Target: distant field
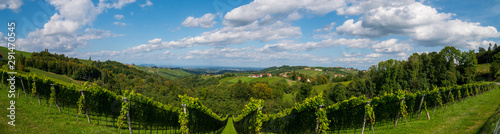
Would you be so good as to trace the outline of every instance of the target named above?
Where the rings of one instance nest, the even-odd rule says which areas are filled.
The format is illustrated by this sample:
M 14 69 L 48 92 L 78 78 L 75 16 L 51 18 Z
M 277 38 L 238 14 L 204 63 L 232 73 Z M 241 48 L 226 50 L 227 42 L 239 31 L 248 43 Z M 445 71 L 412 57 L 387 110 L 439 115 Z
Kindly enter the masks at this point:
M 92 64 L 93 61 L 89 60 L 80 59 L 78 60 L 84 64 L 85 64 L 89 65 Z
M 84 81 L 74 80 L 64 75 L 61 75 L 48 72 L 34 68 L 29 67 L 26 69 L 28 69 L 33 73 L 46 76 L 54 79 L 57 81 L 70 84 L 71 83 L 76 83 L 74 84 L 79 85 L 83 83 L 84 83 Z
M 159 68 L 151 68 L 139 66 L 136 66 L 138 69 L 143 71 L 151 73 L 158 74 L 161 76 L 165 77 L 169 79 L 176 79 L 180 77 L 192 75 L 192 74 L 185 71 L 181 69 L 171 69 L 165 68 L 167 69 Z
M 2 46 L 0 46 L 0 52 L 4 57 L 5 58 L 7 57 L 8 53 L 9 52 L 11 51 L 7 48 Z M 31 57 L 32 53 L 28 52 L 20 51 L 15 50 L 16 54 L 20 54 L 27 58 Z
M 319 85 L 313 86 L 313 91 L 311 92 L 311 96 L 315 96 L 321 93 L 325 90 L 329 89 L 330 85 L 331 84 L 322 84 L 324 85 Z
M 338 82 L 340 83 L 344 85 L 344 86 L 348 86 L 349 85 L 351 81 L 346 81 L 342 82 Z
M 293 95 L 291 94 L 287 94 L 283 95 L 283 102 L 293 102 L 293 97 L 292 99 Z
M 300 70 L 296 70 L 297 73 L 304 74 L 311 76 L 315 76 L 314 77 L 319 75 L 325 73 L 324 71 L 316 71 L 313 69 L 306 70 L 302 69 Z
M 483 64 L 478 64 L 477 69 L 476 67 L 477 72 L 475 72 L 479 75 L 487 74 L 490 73 L 490 63 L 487 63 Z
M 230 84 L 237 83 L 239 79 L 240 80 L 243 82 L 266 82 L 270 84 L 274 83 L 280 80 L 286 79 L 287 78 L 279 77 L 267 77 L 259 78 L 243 77 L 228 77 L 230 78 L 225 78 L 221 80 L 227 80 L 226 83 Z

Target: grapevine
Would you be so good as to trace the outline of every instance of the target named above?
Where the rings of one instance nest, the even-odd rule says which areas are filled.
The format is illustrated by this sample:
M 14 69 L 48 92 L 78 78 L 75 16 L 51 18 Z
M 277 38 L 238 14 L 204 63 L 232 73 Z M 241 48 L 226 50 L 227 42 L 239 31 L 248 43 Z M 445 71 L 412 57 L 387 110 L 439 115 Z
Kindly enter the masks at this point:
M 49 89 L 51 90 L 49 101 L 49 105 L 51 105 L 54 101 L 54 100 L 56 96 L 55 89 L 53 86 Z

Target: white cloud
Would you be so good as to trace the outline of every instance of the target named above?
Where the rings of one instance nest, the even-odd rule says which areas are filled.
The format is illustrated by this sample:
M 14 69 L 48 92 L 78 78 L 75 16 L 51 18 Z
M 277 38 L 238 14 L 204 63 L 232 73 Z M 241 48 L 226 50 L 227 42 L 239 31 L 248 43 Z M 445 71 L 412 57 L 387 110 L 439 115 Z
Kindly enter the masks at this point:
M 290 21 L 298 20 L 302 18 L 302 15 L 296 11 L 296 12 L 293 13 L 289 15 L 288 16 L 285 20 Z
M 140 7 L 144 8 L 148 6 L 152 6 L 153 4 L 150 0 L 146 0 L 146 3 L 145 4 L 141 4 Z
M 120 22 L 114 22 L 113 24 L 119 27 L 125 27 L 126 25 L 126 23 Z
M 270 41 L 280 39 L 289 38 L 293 38 L 302 35 L 299 27 L 294 27 L 289 24 L 279 21 L 275 23 L 266 25 L 260 25 L 257 21 L 249 25 L 237 27 L 224 27 L 224 28 L 202 33 L 200 36 L 192 37 L 188 37 L 175 41 L 161 41 L 161 39 L 155 39 L 148 41 L 148 44 L 144 44 L 130 48 L 125 51 L 130 52 L 148 52 L 153 50 L 170 49 L 176 49 L 197 46 L 203 45 L 208 46 L 224 47 L 225 46 L 235 44 L 241 44 L 250 41 Z
M 107 8 L 111 8 L 120 9 L 126 5 L 132 3 L 136 2 L 136 0 L 118 0 L 117 2 L 110 4 L 106 4 Z
M 117 13 L 114 17 L 115 19 L 120 20 L 124 18 L 124 15 L 118 14 Z
M 123 35 L 114 34 L 109 31 L 102 30 L 96 29 L 85 29 L 83 33 L 61 34 L 44 35 L 40 34 L 34 34 L 30 33 L 30 35 L 26 38 L 21 38 L 16 40 L 17 46 L 20 50 L 31 52 L 29 51 L 37 51 L 41 50 L 46 49 L 57 52 L 69 52 L 75 50 L 73 49 L 81 48 L 86 46 L 89 40 L 100 39 L 110 37 L 122 36 Z
M 22 0 L 4 0 L 0 1 L 0 10 L 3 10 L 8 8 L 9 9 L 15 12 L 18 12 L 19 10 L 19 9 L 23 3 Z
M 480 47 L 488 47 L 490 43 L 491 45 L 495 44 L 497 43 L 493 41 L 483 40 L 482 42 L 478 42 L 474 41 L 466 42 L 474 49 L 476 49 Z
M 366 57 L 371 58 L 375 58 L 383 56 L 381 55 L 383 54 L 376 53 L 372 53 L 365 56 Z
M 167 51 L 163 52 L 163 56 L 164 55 L 170 54 L 170 51 Z
M 478 23 L 465 22 L 460 20 L 451 20 L 446 22 L 433 25 L 424 26 L 415 28 L 415 32 L 409 35 L 411 38 L 420 44 L 427 46 L 437 46 L 435 45 L 443 46 L 452 45 L 464 48 L 475 49 L 478 46 L 471 42 L 482 42 L 489 38 L 495 38 L 500 36 L 500 34 L 497 29 L 491 26 L 486 27 L 482 26 Z
M 390 40 L 383 41 L 372 46 L 373 50 L 374 48 L 376 53 L 377 52 L 389 54 L 395 54 L 399 56 L 404 56 L 407 54 L 405 53 L 409 51 L 413 48 L 407 43 L 398 43 L 398 40 L 396 39 L 388 39 Z
M 350 6 L 344 7 L 342 7 L 336 10 L 338 15 L 359 15 L 370 11 L 374 9 L 376 9 L 380 7 L 399 7 L 403 5 L 407 5 L 412 3 L 416 1 L 413 0 L 351 0 L 353 1 L 349 1 Z
M 371 28 L 367 28 L 363 27 L 362 26 L 363 21 L 357 21 L 355 24 L 353 19 L 350 19 L 346 21 L 342 25 L 336 28 L 337 33 L 342 34 L 350 35 L 352 36 L 369 37 L 376 37 L 386 33 L 381 33 L 380 31 L 372 30 Z
M 216 15 L 214 14 L 208 13 L 199 18 L 195 18 L 191 16 L 187 17 L 182 23 L 183 26 L 188 27 L 195 27 L 199 26 L 203 28 L 210 28 L 214 26 L 217 22 L 215 21 L 213 21 Z
M 336 23 L 335 22 L 331 22 L 329 25 L 325 25 L 323 28 L 319 29 L 315 29 L 314 31 L 319 32 L 323 31 L 328 32 L 330 32 L 334 27 Z
M 19 47 L 25 50 L 35 51 L 42 50 L 46 48 L 51 49 L 51 51 L 68 53 L 77 48 L 80 48 L 86 46 L 89 40 L 105 38 L 106 37 L 112 37 L 121 36 L 123 35 L 113 34 L 109 31 L 94 29 L 86 29 L 82 32 L 78 30 L 87 25 L 91 25 L 92 23 L 102 11 L 108 8 L 120 8 L 131 1 L 124 1 L 120 0 L 116 3 L 103 3 L 106 1 L 99 1 L 96 6 L 92 1 L 86 0 L 74 0 L 70 1 L 66 0 L 50 0 L 47 2 L 54 6 L 57 11 L 43 27 L 42 29 L 38 29 L 29 33 L 27 37 L 23 39 L 18 39 L 17 45 L 25 47 Z
M 348 57 L 356 57 L 362 55 L 361 53 L 350 53 L 352 54 L 346 53 L 342 53 L 343 56 Z
M 224 24 L 234 26 L 240 26 L 250 24 L 255 21 L 263 18 L 267 16 L 273 17 L 274 16 L 288 16 L 292 19 L 297 19 L 299 14 L 295 11 L 302 9 L 315 14 L 326 14 L 346 5 L 343 0 L 299 0 L 295 1 L 283 0 L 275 0 L 271 1 L 267 0 L 256 0 L 250 3 L 236 8 L 228 12 L 224 17 L 225 21 Z
M 362 58 L 352 57 L 349 57 L 345 58 L 335 58 L 334 61 L 348 63 L 354 63 L 352 62 L 361 63 L 372 63 L 374 60 L 374 58 Z
M 149 40 L 148 43 L 149 44 L 157 44 L 161 43 L 162 39 L 158 38 L 154 38 L 156 39 Z
M 184 55 L 178 57 L 179 59 L 196 60 L 204 60 L 217 61 L 245 63 L 245 62 L 252 61 L 261 63 L 266 62 L 279 62 L 288 63 L 293 62 L 300 63 L 304 64 L 305 62 L 309 63 L 313 62 L 320 63 L 326 63 L 331 62 L 330 58 L 324 57 L 320 57 L 308 54 L 303 54 L 284 52 L 268 53 L 264 53 L 257 51 L 251 51 L 254 49 L 248 48 L 240 48 L 242 49 L 234 48 L 225 48 L 215 49 L 195 50 L 191 51 Z
M 445 46 L 452 45 L 464 48 L 472 49 L 476 47 L 473 42 L 481 42 L 486 39 L 498 37 L 500 36 L 496 28 L 489 26 L 482 26 L 478 23 L 467 22 L 457 19 L 451 19 L 454 14 L 446 13 L 439 13 L 435 8 L 416 2 L 409 2 L 405 1 L 398 4 L 375 4 L 377 8 L 367 8 L 371 10 L 356 10 L 361 12 L 357 13 L 352 12 L 348 14 L 363 14 L 359 21 L 356 22 L 352 19 L 345 21 L 343 25 L 337 27 L 337 33 L 342 34 L 361 37 L 376 38 L 393 35 L 398 35 L 407 36 L 419 45 L 428 46 Z M 373 5 L 356 6 L 361 8 L 365 6 L 371 7 Z M 356 5 L 350 9 L 355 9 Z M 347 9 L 345 13 L 347 14 Z
M 291 51 L 308 51 L 321 48 L 328 48 L 336 46 L 347 46 L 351 48 L 362 48 L 367 47 L 375 42 L 368 39 L 349 39 L 341 38 L 339 39 L 326 39 L 319 42 L 296 43 L 292 41 L 287 40 L 278 42 L 279 43 L 273 44 L 268 44 L 263 47 L 264 48 L 257 49 L 258 51 L 269 52 Z
M 3 45 L 7 45 L 7 44 L 3 42 L 6 42 L 6 38 L 5 40 L 6 36 L 5 38 L 2 32 L 0 32 L 0 44 Z

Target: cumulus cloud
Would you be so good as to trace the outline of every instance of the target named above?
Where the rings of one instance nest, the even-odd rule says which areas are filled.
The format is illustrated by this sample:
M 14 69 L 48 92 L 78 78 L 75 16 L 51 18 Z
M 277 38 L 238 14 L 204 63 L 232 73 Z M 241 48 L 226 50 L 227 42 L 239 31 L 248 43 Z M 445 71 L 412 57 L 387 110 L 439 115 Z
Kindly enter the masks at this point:
M 26 38 L 21 38 L 15 41 L 20 49 L 20 50 L 27 51 L 37 51 L 45 49 L 53 50 L 57 52 L 68 52 L 72 51 L 77 48 L 81 48 L 86 46 L 89 40 L 100 39 L 108 37 L 112 37 L 123 36 L 118 34 L 114 34 L 109 31 L 97 29 L 85 29 L 83 33 L 59 34 L 46 35 L 30 33 L 30 35 Z
M 164 55 L 170 54 L 170 51 L 167 51 L 163 52 L 163 56 Z
M 331 62 L 330 58 L 324 57 L 320 57 L 308 54 L 291 53 L 287 52 L 268 53 L 264 53 L 257 51 L 252 50 L 254 49 L 248 48 L 240 48 L 242 49 L 234 48 L 224 48 L 216 49 L 194 50 L 189 52 L 185 55 L 177 57 L 181 59 L 194 60 L 210 60 L 232 62 L 241 62 L 243 63 L 249 61 L 265 62 L 272 61 L 276 62 L 282 61 L 286 63 L 293 62 L 302 62 L 300 63 L 309 62 L 317 62 L 322 63 Z
M 381 55 L 383 54 L 376 53 L 372 53 L 367 55 L 364 57 L 375 58 L 383 56 Z
M 375 49 L 375 52 L 383 53 L 388 54 L 393 54 L 401 57 L 405 57 L 407 53 L 408 52 L 412 49 L 411 45 L 407 43 L 399 43 L 397 39 L 388 39 L 390 40 L 383 41 L 372 46 L 373 49 Z M 372 56 L 374 56 L 373 54 Z
M 363 14 L 377 8 L 382 7 L 399 7 L 401 6 L 410 4 L 416 2 L 413 0 L 355 0 L 353 1 L 349 1 L 349 6 L 341 7 L 336 10 L 338 15 L 358 15 Z
M 153 4 L 150 0 L 146 0 L 146 3 L 145 4 L 141 4 L 140 7 L 144 8 L 150 6 L 154 5 Z
M 343 53 L 341 54 L 345 57 L 356 57 L 362 55 L 361 53 Z
M 287 16 L 293 20 L 299 18 L 297 11 L 302 9 L 315 14 L 325 14 L 334 11 L 339 8 L 344 6 L 347 4 L 342 0 L 314 0 L 316 1 L 308 0 L 299 0 L 295 1 L 283 0 L 276 0 L 272 1 L 266 0 L 256 0 L 250 3 L 236 8 L 228 12 L 224 17 L 224 24 L 234 26 L 240 26 L 249 24 L 257 20 L 265 18 L 267 16 L 271 17 L 274 16 Z
M 7 45 L 3 43 L 6 42 L 6 38 L 5 40 L 6 36 L 5 38 L 2 32 L 0 32 L 0 43 L 3 45 Z
M 195 18 L 191 16 L 187 17 L 182 23 L 183 26 L 188 27 L 195 27 L 199 26 L 203 28 L 210 28 L 214 26 L 217 23 L 214 19 L 216 15 L 214 14 L 208 13 L 199 18 Z
M 17 45 L 26 50 L 34 51 L 37 50 L 42 50 L 46 48 L 56 52 L 70 52 L 77 48 L 80 48 L 86 46 L 89 40 L 105 38 L 106 37 L 112 37 L 121 36 L 123 35 L 114 34 L 109 31 L 94 29 L 87 29 L 80 31 L 81 28 L 92 23 L 102 11 L 108 8 L 119 8 L 132 1 L 126 1 L 120 0 L 115 3 L 105 3 L 105 1 L 100 1 L 95 5 L 92 1 L 86 0 L 74 0 L 70 1 L 62 0 L 49 0 L 48 3 L 54 6 L 57 11 L 43 27 L 42 29 L 38 29 L 29 33 L 25 39 L 18 39 Z
M 436 9 L 418 2 L 407 2 L 405 1 L 399 4 L 383 5 L 377 8 L 372 8 L 369 10 L 355 10 L 361 12 L 357 13 L 352 12 L 348 14 L 363 14 L 359 21 L 355 21 L 352 19 L 347 20 L 342 25 L 337 27 L 337 33 L 347 35 L 356 36 L 364 38 L 376 38 L 393 35 L 398 35 L 407 36 L 419 45 L 428 46 L 443 46 L 452 45 L 464 48 L 468 48 L 472 49 L 476 47 L 474 42 L 481 42 L 485 39 L 499 37 L 500 35 L 497 30 L 497 29 L 491 26 L 482 26 L 478 23 L 468 22 L 457 19 L 453 19 L 454 14 L 446 13 L 439 13 Z M 348 10 L 346 9 L 346 15 Z M 361 8 L 362 6 L 357 6 Z
M 132 3 L 136 2 L 136 0 L 118 0 L 118 1 L 113 3 L 107 4 L 105 4 L 107 8 L 111 8 L 120 9 L 126 5 Z
M 316 32 L 322 32 L 320 31 L 330 32 L 334 27 L 336 23 L 335 22 L 331 22 L 329 25 L 325 25 L 323 28 L 319 29 L 315 29 Z
M 294 27 L 287 23 L 281 22 L 279 21 L 272 24 L 266 25 L 260 25 L 257 21 L 249 25 L 237 27 L 224 27 L 224 28 L 202 33 L 200 36 L 192 37 L 188 37 L 175 41 L 161 41 L 161 39 L 155 39 L 148 41 L 148 44 L 144 44 L 127 49 L 126 51 L 131 52 L 148 52 L 153 50 L 170 49 L 176 49 L 197 46 L 203 45 L 207 46 L 224 47 L 228 45 L 237 44 L 241 44 L 250 41 L 270 41 L 280 39 L 289 38 L 293 38 L 302 35 L 299 27 Z
M 293 52 L 302 51 L 308 51 L 316 49 L 324 48 L 328 48 L 336 46 L 347 46 L 351 48 L 362 48 L 367 47 L 373 43 L 374 43 L 374 41 L 367 39 L 349 39 L 342 38 L 338 39 L 329 39 L 323 40 L 319 42 L 296 43 L 292 41 L 284 40 L 286 41 L 281 41 L 275 44 L 268 44 L 266 45 L 262 48 L 258 49 L 258 51 L 269 52 L 290 51 L 295 51 Z
M 120 20 L 124 18 L 124 15 L 118 14 L 117 13 L 114 17 L 115 19 Z
M 19 9 L 23 3 L 22 0 L 4 0 L 0 1 L 0 10 L 9 9 L 15 12 L 18 12 L 19 10 Z
M 126 23 L 120 22 L 114 22 L 113 24 L 119 27 L 125 27 L 126 25 Z
M 319 32 L 323 31 L 328 32 L 333 31 L 331 30 L 335 27 L 332 26 L 335 26 L 335 22 L 333 22 L 328 25 L 322 26 L 324 27 L 320 29 L 316 29 L 313 31 Z
M 348 57 L 346 58 L 335 58 L 334 61 L 348 63 L 370 63 L 374 61 L 374 58 L 362 58 L 352 57 Z

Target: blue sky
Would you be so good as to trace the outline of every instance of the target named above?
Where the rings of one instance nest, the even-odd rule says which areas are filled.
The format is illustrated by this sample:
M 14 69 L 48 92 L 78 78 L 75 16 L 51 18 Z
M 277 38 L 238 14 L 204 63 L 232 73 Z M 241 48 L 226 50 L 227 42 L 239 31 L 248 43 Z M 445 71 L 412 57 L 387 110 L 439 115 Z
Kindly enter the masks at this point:
M 263 67 L 287 65 L 334 66 L 352 67 L 363 69 L 387 59 L 405 59 L 413 53 L 438 51 L 445 46 L 454 46 L 464 51 L 473 50 L 499 42 L 500 0 L 481 0 L 471 1 L 441 0 L 437 1 L 427 0 L 416 1 L 410 0 L 261 0 L 254 1 L 244 0 L 203 0 L 189 1 L 167 0 L 51 0 L 42 1 L 21 0 L 0 1 L 0 22 L 6 23 L 13 21 L 17 23 L 17 49 L 27 51 L 41 51 L 46 49 L 50 51 L 84 59 L 91 57 L 95 60 L 113 60 L 125 63 L 166 65 L 177 66 L 218 66 Z M 5 26 L 0 35 L 5 37 L 8 30 Z M 6 38 L 0 38 L 1 45 L 6 46 Z

